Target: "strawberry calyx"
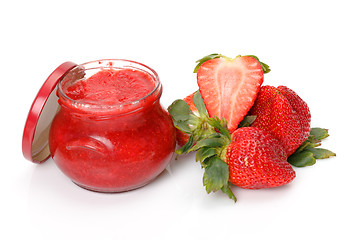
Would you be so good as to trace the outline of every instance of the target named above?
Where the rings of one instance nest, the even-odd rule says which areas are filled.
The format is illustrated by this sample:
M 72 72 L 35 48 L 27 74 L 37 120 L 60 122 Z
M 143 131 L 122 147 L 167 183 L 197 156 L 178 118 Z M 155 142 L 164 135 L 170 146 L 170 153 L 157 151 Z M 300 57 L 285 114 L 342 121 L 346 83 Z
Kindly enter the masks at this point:
M 184 132 L 190 134 L 190 137 L 187 143 L 176 151 L 177 155 L 185 154 L 196 151 L 195 160 L 200 163 L 201 167 L 205 169 L 203 177 L 203 184 L 208 194 L 220 190 L 228 196 L 228 197 L 236 202 L 236 198 L 230 188 L 229 175 L 229 168 L 225 161 L 224 154 L 231 141 L 231 135 L 227 127 L 226 119 L 210 118 L 207 111 L 199 91 L 197 91 L 193 97 L 193 101 L 199 113 L 199 115 L 194 114 L 190 109 L 189 105 L 184 100 L 176 100 L 167 108 L 172 118 L 175 127 Z
M 327 149 L 317 147 L 321 146 L 321 141 L 329 136 L 328 129 L 320 128 L 311 128 L 309 137 L 301 144 L 293 154 L 288 157 L 287 161 L 292 165 L 298 167 L 302 167 L 311 166 L 315 164 L 317 159 L 326 159 L 332 156 L 336 156 L 335 153 Z
M 209 123 L 209 116 L 200 94 L 198 90 L 193 97 L 193 101 L 198 111 L 198 115 L 191 111 L 189 104 L 185 101 L 180 99 L 176 100 L 168 107 L 168 111 L 173 119 L 174 126 L 181 131 L 185 133 L 190 134 L 190 138 L 186 144 L 176 151 L 178 155 L 189 152 L 195 143 L 208 136 L 213 134 L 215 130 Z

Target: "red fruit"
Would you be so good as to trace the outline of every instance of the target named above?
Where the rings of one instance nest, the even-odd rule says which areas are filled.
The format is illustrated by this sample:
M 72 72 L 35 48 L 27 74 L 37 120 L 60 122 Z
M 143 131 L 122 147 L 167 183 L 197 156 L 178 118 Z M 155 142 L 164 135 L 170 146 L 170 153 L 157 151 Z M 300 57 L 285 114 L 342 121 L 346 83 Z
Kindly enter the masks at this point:
M 233 132 L 241 121 L 247 114 L 254 102 L 264 78 L 262 67 L 257 59 L 249 56 L 238 57 L 231 59 L 221 57 L 209 60 L 203 63 L 197 71 L 197 81 L 201 95 L 210 116 L 211 117 L 225 118 L 230 132 Z
M 277 187 L 291 182 L 296 176 L 295 172 L 287 161 L 286 153 L 281 143 L 269 133 L 261 129 L 253 127 L 242 127 L 233 132 L 231 142 L 227 148 L 225 160 L 229 167 L 229 182 L 242 188 L 253 189 Z
M 197 113 L 198 112 L 196 107 L 193 101 L 193 97 L 196 92 L 195 92 L 182 99 L 187 103 L 188 103 L 189 106 L 191 111 L 195 113 Z
M 190 135 L 176 128 L 176 132 L 177 144 L 180 146 L 182 146 L 186 144 L 189 139 Z M 198 113 L 197 109 L 193 101 L 193 97 L 195 93 L 195 92 L 183 99 L 189 106 L 192 112 L 196 114 Z
M 256 119 L 251 125 L 251 126 L 260 128 L 265 130 L 272 134 L 276 138 L 284 145 L 288 157 L 309 137 L 311 116 L 308 106 L 294 91 L 284 86 L 280 86 L 276 88 L 272 86 L 263 86 L 260 90 L 257 98 L 252 108 L 249 113 L 251 115 L 256 115 Z

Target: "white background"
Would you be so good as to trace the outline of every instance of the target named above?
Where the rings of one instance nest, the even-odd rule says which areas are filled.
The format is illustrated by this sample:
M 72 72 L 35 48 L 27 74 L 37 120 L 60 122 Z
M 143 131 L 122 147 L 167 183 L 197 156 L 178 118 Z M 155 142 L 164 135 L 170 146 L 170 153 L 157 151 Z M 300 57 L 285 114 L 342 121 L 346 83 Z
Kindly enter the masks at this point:
M 359 23 L 360 19 L 357 1 L 225 1 L 156 1 L 120 1 L 67 1 L 15 1 L 3 1 L 0 5 L 1 116 L 0 133 L 1 166 L 0 171 L 1 196 L 0 201 L 0 239 L 230 239 L 313 239 L 318 238 L 359 239 L 359 157 L 357 145 L 360 133 L 358 128 L 360 51 Z M 21 150 L 22 132 L 30 105 L 43 82 L 58 65 L 65 61 L 80 63 L 105 58 L 121 58 L 135 60 L 148 65 L 157 71 L 164 86 L 162 104 L 166 107 L 175 99 L 182 98 L 197 89 L 196 76 L 192 73 L 196 60 L 211 53 L 221 53 L 228 56 L 255 54 L 273 70 L 266 75 L 264 85 L 285 85 L 296 91 L 309 105 L 312 115 L 312 127 L 327 127 L 331 136 L 322 145 L 337 153 L 337 157 L 319 161 L 314 166 L 295 170 L 298 177 L 290 184 L 280 188 L 264 190 L 247 190 L 232 188 L 239 201 L 235 204 L 220 193 L 207 195 L 202 185 L 202 170 L 192 155 L 173 161 L 164 173 L 149 185 L 137 190 L 119 194 L 101 194 L 84 190 L 76 186 L 59 171 L 51 160 L 38 166 L 24 159 Z

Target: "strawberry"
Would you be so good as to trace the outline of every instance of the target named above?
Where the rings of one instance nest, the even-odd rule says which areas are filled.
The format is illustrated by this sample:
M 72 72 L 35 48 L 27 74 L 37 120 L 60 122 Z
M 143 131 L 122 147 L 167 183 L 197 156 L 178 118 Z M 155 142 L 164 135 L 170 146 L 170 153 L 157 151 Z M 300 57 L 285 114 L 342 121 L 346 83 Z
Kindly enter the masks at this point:
M 223 160 L 229 165 L 229 182 L 242 188 L 253 189 L 277 187 L 291 182 L 295 177 L 295 172 L 287 161 L 286 153 L 280 142 L 269 133 L 261 129 L 253 127 L 242 127 L 233 132 L 231 141 L 226 150 L 226 154 Z
M 189 140 L 184 146 L 177 150 L 178 154 L 188 153 L 192 151 L 196 151 L 196 159 L 205 170 L 203 178 L 203 183 L 208 193 L 221 190 L 236 202 L 236 199 L 230 188 L 230 183 L 245 188 L 266 188 L 279 186 L 290 182 L 295 177 L 295 173 L 292 169 L 290 164 L 286 160 L 286 153 L 283 147 L 278 140 L 273 137 L 270 133 L 255 127 L 244 127 L 237 130 L 231 134 L 227 127 L 227 123 L 225 119 L 211 118 L 207 115 L 206 109 L 199 92 L 195 92 L 193 102 L 198 110 L 199 116 L 195 116 L 186 102 L 182 100 L 177 100 L 168 108 L 169 112 L 173 119 L 174 125 L 181 131 L 191 134 Z M 201 123 L 196 125 L 208 127 L 202 129 L 198 127 L 194 128 L 194 123 Z
M 230 59 L 218 54 L 212 54 L 199 60 L 194 72 L 197 72 L 199 90 L 182 100 L 176 100 L 167 108 L 178 131 L 186 134 L 188 141 L 175 152 L 179 155 L 195 151 L 195 157 L 204 169 L 203 183 L 208 193 L 220 190 L 236 202 L 236 198 L 230 187 L 231 184 L 244 188 L 253 189 L 277 187 L 291 182 L 296 175 L 290 164 L 301 167 L 313 165 L 317 159 L 326 159 L 336 154 L 326 149 L 319 148 L 321 140 L 328 136 L 328 130 L 320 128 L 310 128 L 310 112 L 305 102 L 293 91 L 281 85 L 277 88 L 268 86 L 260 87 L 263 80 L 263 74 L 270 71 L 267 65 L 261 62 L 254 56 L 239 56 L 234 59 Z
M 263 86 L 260 90 L 257 98 L 253 106 L 249 112 L 250 115 L 256 115 L 256 119 L 251 125 L 251 126 L 260 128 L 269 132 L 284 145 L 288 157 L 309 137 L 310 131 L 310 125 L 311 117 L 309 109 L 306 103 L 292 90 L 284 86 L 280 86 L 276 88 L 272 86 Z
M 213 54 L 198 60 L 199 64 L 195 69 L 197 73 L 197 81 L 200 92 L 210 117 L 218 117 L 219 119 L 226 118 L 228 128 L 232 133 L 238 126 L 238 125 L 247 114 L 254 102 L 262 84 L 264 79 L 263 74 L 270 71 L 267 65 L 259 61 L 257 57 L 253 56 L 241 56 L 231 59 L 219 54 Z

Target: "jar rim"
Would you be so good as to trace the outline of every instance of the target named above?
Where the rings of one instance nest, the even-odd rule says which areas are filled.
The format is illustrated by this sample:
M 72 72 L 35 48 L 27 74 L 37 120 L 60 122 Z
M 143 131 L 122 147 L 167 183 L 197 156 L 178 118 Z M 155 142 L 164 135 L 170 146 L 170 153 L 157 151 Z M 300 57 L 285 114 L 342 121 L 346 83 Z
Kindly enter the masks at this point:
M 151 103 L 155 102 L 160 96 L 162 92 L 162 86 L 158 75 L 156 71 L 144 64 L 135 61 L 124 59 L 101 59 L 99 60 L 91 61 L 81 64 L 74 68 L 65 75 L 64 78 L 59 81 L 58 85 L 58 89 L 59 103 L 61 98 L 63 98 L 61 102 L 68 106 L 70 106 L 82 112 L 92 111 L 107 112 L 116 110 L 119 111 L 127 109 L 126 113 L 131 110 L 135 110 L 143 107 L 143 103 L 149 99 Z M 154 82 L 154 88 L 146 95 L 135 100 L 112 104 L 105 104 L 83 101 L 82 99 L 81 101 L 70 98 L 64 91 L 63 87 L 64 81 L 68 81 L 72 79 L 77 79 L 75 80 L 83 79 L 85 75 L 85 71 L 94 70 L 98 70 L 115 69 L 133 69 L 142 71 L 148 74 L 153 78 Z

